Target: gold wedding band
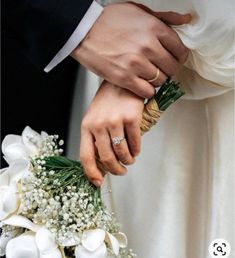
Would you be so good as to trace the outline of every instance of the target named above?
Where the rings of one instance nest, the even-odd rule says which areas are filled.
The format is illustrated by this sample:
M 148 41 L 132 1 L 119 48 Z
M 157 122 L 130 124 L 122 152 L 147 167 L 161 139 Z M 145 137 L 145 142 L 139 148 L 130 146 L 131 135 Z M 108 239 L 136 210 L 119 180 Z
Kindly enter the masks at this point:
M 156 74 L 154 78 L 147 81 L 149 82 L 150 83 L 151 83 L 157 80 L 160 74 L 160 71 L 158 67 L 156 73 Z

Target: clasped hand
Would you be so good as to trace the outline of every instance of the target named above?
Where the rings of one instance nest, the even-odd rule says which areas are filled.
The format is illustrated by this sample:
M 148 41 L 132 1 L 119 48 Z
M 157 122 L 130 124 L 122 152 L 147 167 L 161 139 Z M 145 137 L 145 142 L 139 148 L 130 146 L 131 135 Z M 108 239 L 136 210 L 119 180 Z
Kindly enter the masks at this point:
M 80 159 L 88 177 L 95 185 L 100 186 L 103 180 L 103 175 L 96 163 L 97 155 L 110 173 L 117 175 L 122 175 L 126 173 L 125 165 L 133 164 L 136 155 L 140 152 L 140 125 L 145 98 L 151 98 L 155 91 L 154 87 L 161 86 L 169 76 L 175 75 L 188 56 L 188 50 L 184 45 L 175 31 L 165 24 L 180 25 L 190 22 L 191 16 L 168 12 L 160 13 L 154 12 L 142 5 L 129 3 L 117 4 L 107 6 L 87 36 L 73 53 L 72 56 L 89 69 L 105 79 L 93 100 L 82 122 L 80 154 Z M 111 141 L 112 137 L 126 137 L 119 145 L 113 145 Z M 156 74 L 158 68 L 160 72 L 156 80 L 149 82 Z

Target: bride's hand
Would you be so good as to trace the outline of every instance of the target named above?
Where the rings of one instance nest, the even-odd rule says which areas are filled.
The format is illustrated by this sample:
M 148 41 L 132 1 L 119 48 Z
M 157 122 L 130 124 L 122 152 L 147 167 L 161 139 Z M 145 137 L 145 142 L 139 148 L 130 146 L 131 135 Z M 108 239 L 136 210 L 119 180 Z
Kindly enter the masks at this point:
M 105 166 L 110 173 L 117 175 L 122 175 L 126 173 L 126 168 L 122 165 L 130 165 L 135 161 L 134 157 L 140 152 L 140 144 L 141 140 L 140 125 L 144 104 L 144 100 L 127 90 L 114 86 L 107 82 L 103 82 L 92 102 L 82 122 L 81 129 L 80 159 L 89 180 L 97 186 L 102 185 L 103 175 L 96 163 L 96 153 L 98 153 L 100 160 Z M 112 137 L 126 138 L 117 145 L 112 144 Z

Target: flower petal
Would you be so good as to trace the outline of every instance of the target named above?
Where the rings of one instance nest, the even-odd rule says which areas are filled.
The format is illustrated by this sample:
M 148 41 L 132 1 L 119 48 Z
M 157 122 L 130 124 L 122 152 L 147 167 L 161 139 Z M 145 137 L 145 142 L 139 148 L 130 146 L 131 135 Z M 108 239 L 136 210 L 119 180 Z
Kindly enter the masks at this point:
M 22 177 L 23 175 L 29 173 L 28 171 L 29 171 L 30 162 L 27 160 L 23 159 L 19 159 L 12 162 L 9 167 L 9 173 L 8 171 L 10 178 L 10 184 L 14 184 L 18 182 Z
M 28 159 L 28 153 L 24 145 L 22 144 L 13 144 L 7 147 L 6 146 L 5 152 L 6 160 L 10 163 L 15 160 L 18 159 Z
M 118 255 L 119 253 L 119 243 L 117 239 L 111 234 L 107 232 L 106 231 L 106 235 L 105 240 L 109 245 L 112 249 L 115 255 Z
M 42 143 L 42 138 L 40 134 L 33 130 L 28 126 L 26 126 L 22 133 L 22 139 L 24 144 L 28 150 L 30 154 L 30 156 L 34 156 L 38 154 L 39 150 L 40 147 L 41 149 Z
M 80 239 L 77 237 L 72 237 L 70 238 L 64 239 L 59 241 L 59 245 L 63 247 L 67 247 L 74 246 L 78 245 L 80 243 Z
M 6 248 L 6 257 L 9 258 L 38 258 L 40 257 L 38 248 L 37 247 L 35 241 L 35 237 L 33 232 L 27 232 L 9 241 Z
M 41 134 L 42 140 L 45 141 L 47 139 L 48 135 L 48 133 L 44 131 L 42 131 Z
M 5 192 L 8 188 L 8 186 L 1 186 L 0 189 L 0 220 L 2 220 L 8 217 L 9 214 L 3 210 L 3 199 Z
M 9 185 L 10 180 L 9 173 L 8 174 L 9 167 L 5 168 L 4 168 L 0 170 L 0 188 L 1 186 L 5 186 Z
M 41 252 L 40 257 L 41 258 L 61 258 L 63 257 L 60 250 L 59 249 L 55 249 L 47 253 L 43 254 Z
M 20 229 L 15 229 L 17 230 L 13 230 L 9 232 L 7 236 L 1 235 L 0 238 L 0 256 L 1 256 L 5 255 L 6 249 L 6 247 L 9 241 L 15 237 L 23 231 Z
M 45 228 L 42 228 L 38 230 L 36 234 L 35 239 L 38 249 L 39 247 L 40 253 L 45 253 L 49 251 L 57 248 L 57 243 L 56 245 L 55 237 L 49 230 Z
M 10 225 L 18 227 L 22 227 L 30 230 L 34 232 L 37 232 L 41 227 L 33 223 L 28 219 L 20 215 L 13 215 L 7 219 L 3 220 L 3 223 L 7 225 Z
M 120 232 L 118 233 L 113 234 L 114 237 L 118 240 L 119 244 L 120 247 L 122 248 L 126 248 L 128 243 L 127 237 L 124 233 Z
M 78 258 L 106 258 L 107 256 L 107 249 L 105 243 L 102 243 L 99 247 L 99 248 L 92 252 L 89 251 L 82 246 L 80 245 L 75 248 L 75 257 Z
M 104 241 L 105 237 L 105 231 L 101 229 L 97 229 L 93 230 L 88 230 L 83 233 L 82 238 L 82 243 L 83 247 L 89 251 L 93 252 L 94 251 L 101 246 Z
M 15 186 L 11 186 L 6 188 L 4 193 L 1 199 L 1 207 L 3 211 L 10 214 L 16 211 L 18 208 L 20 204 L 19 194 L 18 196 L 16 185 Z
M 6 154 L 6 148 L 13 144 L 21 144 L 23 143 L 22 140 L 21 136 L 17 135 L 16 135 L 11 134 L 7 135 L 4 139 L 2 143 L 2 151 L 5 156 Z

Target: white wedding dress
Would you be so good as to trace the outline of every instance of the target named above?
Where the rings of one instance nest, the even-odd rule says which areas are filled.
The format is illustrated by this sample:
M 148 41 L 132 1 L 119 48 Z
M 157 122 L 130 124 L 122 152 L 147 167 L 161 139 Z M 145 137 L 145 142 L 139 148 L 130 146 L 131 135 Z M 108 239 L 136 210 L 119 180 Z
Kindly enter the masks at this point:
M 189 58 L 178 79 L 186 93 L 184 97 L 167 110 L 156 127 L 150 132 L 143 136 L 142 151 L 137 160 L 136 164 L 130 167 L 128 175 L 124 177 L 110 177 L 107 183 L 111 185 L 112 193 L 108 201 L 123 226 L 123 231 L 127 233 L 129 240 L 129 245 L 133 248 L 140 258 L 209 258 L 208 247 L 212 239 L 223 238 L 230 242 L 232 249 L 231 258 L 235 256 L 234 225 L 235 225 L 234 214 L 234 105 L 234 30 L 235 24 L 234 17 L 234 0 L 148 0 L 142 2 L 157 10 L 170 10 L 182 13 L 190 12 L 195 15 L 192 24 L 175 28 L 186 46 L 191 49 Z M 71 124 L 70 143 L 70 156 L 77 157 L 79 136 L 79 130 L 81 118 L 99 85 L 99 79 L 92 74 L 82 69 L 78 78 L 78 86 L 76 91 Z

